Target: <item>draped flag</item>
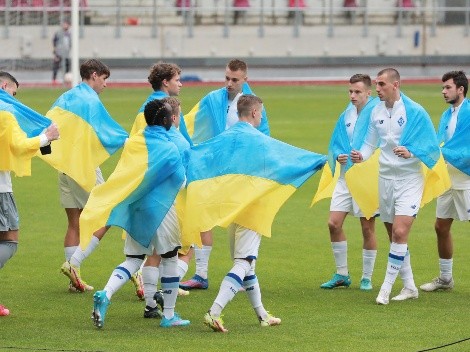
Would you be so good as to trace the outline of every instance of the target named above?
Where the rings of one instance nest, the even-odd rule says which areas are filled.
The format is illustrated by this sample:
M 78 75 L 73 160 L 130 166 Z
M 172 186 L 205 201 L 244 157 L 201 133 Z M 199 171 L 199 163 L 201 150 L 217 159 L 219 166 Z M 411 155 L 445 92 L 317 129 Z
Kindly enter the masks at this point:
M 429 116 L 422 106 L 413 101 L 401 92 L 401 97 L 405 107 L 407 121 L 400 140 L 399 145 L 404 146 L 416 157 L 423 163 L 423 171 L 425 175 L 425 185 L 421 203 L 421 207 L 444 192 L 450 185 L 450 180 L 439 147 L 435 131 L 433 125 Z M 378 207 L 379 203 L 378 186 L 378 150 L 366 163 L 359 164 L 354 167 L 349 169 L 345 176 L 348 186 L 353 197 L 358 204 L 361 210 L 367 218 L 371 217 Z M 363 191 L 368 189 L 368 193 Z
M 322 199 L 331 197 L 340 174 L 336 169 L 340 164 L 336 161 L 340 154 L 350 154 L 351 150 L 359 150 L 363 143 L 367 132 L 371 112 L 380 99 L 370 97 L 358 116 L 356 121 L 351 143 L 346 130 L 345 119 L 348 115 L 355 112 L 356 107 L 351 102 L 347 107 L 345 111 L 339 117 L 332 135 L 328 149 L 328 163 L 324 166 L 317 191 L 312 201 L 312 205 Z M 346 172 L 354 165 L 349 158 L 344 167 Z
M 115 169 L 106 182 L 95 187 L 92 191 L 89 199 L 80 217 L 80 246 L 85 249 L 93 233 L 104 226 L 118 226 L 125 230 L 130 236 L 144 247 L 148 247 L 158 227 L 172 205 L 185 179 L 185 171 L 181 161 L 181 157 L 175 145 L 169 141 L 164 128 L 160 126 L 149 126 L 135 134 L 126 143 L 120 159 Z
M 228 91 L 225 87 L 211 92 L 204 97 L 195 105 L 191 111 L 184 116 L 180 129 L 184 135 L 188 135 L 194 144 L 201 143 L 223 132 L 226 128 L 226 123 L 227 113 L 226 109 L 228 105 Z M 266 135 L 270 134 L 268 121 L 265 109 L 263 107 L 261 123 L 258 129 Z M 242 87 L 242 93 L 254 95 L 248 83 L 244 83 Z
M 95 169 L 121 147 L 128 136 L 126 131 L 116 122 L 111 117 L 101 102 L 97 93 L 86 83 L 82 83 L 61 95 L 46 115 L 57 124 L 60 132 L 60 139 L 54 142 L 54 150 L 52 154 L 39 156 L 45 161 L 58 170 L 66 174 L 76 181 L 83 189 L 89 192 L 95 186 L 96 180 Z
M 441 148 L 442 153 L 446 162 L 447 162 L 462 172 L 470 176 L 470 101 L 465 98 L 458 112 L 456 129 L 452 137 L 444 144 L 446 131 L 448 124 L 452 114 L 451 108 L 445 111 L 442 115 L 438 129 L 438 139 L 439 143 L 444 143 Z
M 145 120 L 144 113 L 145 106 L 151 101 L 156 100 L 160 100 L 164 98 L 170 96 L 166 92 L 160 91 L 154 91 L 147 99 L 143 104 L 139 110 L 130 133 L 131 137 L 133 135 L 141 129 L 146 128 L 147 124 Z M 180 115 L 180 125 L 179 132 L 189 144 L 193 144 L 188 134 L 187 136 L 186 128 L 184 124 L 184 118 L 182 112 Z
M 51 124 L 50 120 L 21 103 L 15 98 L 4 91 L 0 89 L 0 170 L 5 171 L 13 171 L 18 176 L 27 176 L 31 175 L 31 160 L 36 154 L 40 146 L 40 142 L 39 138 L 32 138 L 38 136 Z
M 303 183 L 326 163 L 326 156 L 294 147 L 265 135 L 247 123 L 239 122 L 221 134 L 192 148 L 189 152 L 187 171 L 187 196 L 183 230 L 184 234 L 197 235 L 201 232 L 209 230 L 216 226 L 226 227 L 231 223 L 236 223 L 268 237 L 271 237 L 271 226 L 275 215 L 283 204 Z
M 147 125 L 146 120 L 145 122 L 144 112 L 145 106 L 151 101 L 156 100 L 160 100 L 166 97 L 168 97 L 168 94 L 162 91 L 154 91 L 147 99 L 142 105 L 139 110 L 131 130 L 130 135 L 131 136 L 138 132 L 139 130 L 144 129 Z

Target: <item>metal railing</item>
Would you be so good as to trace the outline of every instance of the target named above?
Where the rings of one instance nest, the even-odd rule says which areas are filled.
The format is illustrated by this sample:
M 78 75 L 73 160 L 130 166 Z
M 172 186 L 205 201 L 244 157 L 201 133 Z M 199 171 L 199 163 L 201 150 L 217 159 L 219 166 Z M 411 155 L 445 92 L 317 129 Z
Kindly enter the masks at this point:
M 231 30 L 240 25 L 258 27 L 258 37 L 265 37 L 265 26 L 290 26 L 294 37 L 301 36 L 301 27 L 322 25 L 327 27 L 327 36 L 334 37 L 336 26 L 362 26 L 363 37 L 369 36 L 369 25 L 396 25 L 396 35 L 401 38 L 403 27 L 412 24 L 417 24 L 429 29 L 431 36 L 435 36 L 439 26 L 452 25 L 462 26 L 464 37 L 470 34 L 470 0 L 453 0 L 461 6 L 446 6 L 446 0 L 415 0 L 413 7 L 404 6 L 403 0 L 373 0 L 357 0 L 355 7 L 343 7 L 343 0 L 306 0 L 307 7 L 301 7 L 301 1 L 297 0 L 294 7 L 287 7 L 287 0 L 251 0 L 251 6 L 247 8 L 235 8 L 230 0 L 192 0 L 190 6 L 176 7 L 174 0 L 96 0 L 92 2 L 82 1 L 80 3 L 80 37 L 84 36 L 83 26 L 92 25 L 106 25 L 115 27 L 115 37 L 121 37 L 126 27 L 136 25 L 150 28 L 149 37 L 157 37 L 159 26 L 186 26 L 187 37 L 193 37 L 194 26 L 205 25 L 222 26 L 221 36 L 229 37 Z M 70 15 L 70 0 L 1 0 L 0 5 L 0 22 L 4 27 L 3 36 L 9 39 L 11 26 L 36 25 L 41 27 L 41 37 L 46 37 L 48 26 L 58 24 Z M 235 11 L 239 11 L 237 20 L 234 16 Z

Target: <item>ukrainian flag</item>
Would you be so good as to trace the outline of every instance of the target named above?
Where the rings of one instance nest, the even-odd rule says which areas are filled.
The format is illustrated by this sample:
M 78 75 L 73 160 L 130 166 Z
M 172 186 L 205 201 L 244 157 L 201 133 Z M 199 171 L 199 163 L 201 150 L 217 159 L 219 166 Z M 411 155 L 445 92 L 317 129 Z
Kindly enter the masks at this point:
M 116 122 L 111 117 L 101 102 L 97 93 L 86 83 L 82 83 L 61 95 L 46 115 L 57 124 L 62 138 L 54 142 L 54 153 L 47 155 L 40 155 L 42 159 L 58 170 L 68 175 L 73 179 L 85 190 L 89 192 L 95 186 L 96 180 L 95 169 L 122 146 L 128 136 L 126 131 Z
M 20 102 L 15 98 L 4 91 L 0 89 L 0 170 L 5 171 L 11 171 L 15 172 L 16 176 L 27 176 L 31 175 L 31 159 L 35 156 L 39 149 L 40 145 L 40 140 L 38 136 L 51 124 L 50 120 L 36 112 Z
M 183 230 L 184 235 L 195 236 L 216 226 L 226 227 L 231 223 L 236 223 L 268 237 L 271 237 L 271 226 L 275 215 L 284 202 L 311 176 L 325 164 L 326 156 L 318 154 L 294 147 L 265 135 L 246 122 L 239 122 L 221 134 L 190 149 L 187 170 L 187 196 Z
M 146 120 L 145 122 L 144 112 L 145 106 L 151 101 L 156 100 L 160 100 L 166 97 L 168 97 L 168 94 L 162 91 L 154 91 L 147 99 L 142 105 L 139 110 L 131 130 L 130 135 L 131 136 L 138 132 L 139 130 L 144 129 L 147 125 Z
M 340 115 L 333 132 L 328 149 L 328 163 L 324 166 L 317 191 L 312 201 L 312 205 L 322 199 L 332 197 L 333 192 L 341 171 L 335 169 L 341 165 L 337 161 L 339 154 L 350 154 L 352 150 L 359 150 L 364 142 L 368 128 L 371 110 L 378 104 L 379 99 L 370 97 L 357 118 L 352 137 L 352 141 L 350 141 L 346 130 L 345 119 L 351 113 L 355 114 L 356 108 L 351 102 L 344 112 Z M 344 166 L 346 172 L 354 165 L 349 158 L 347 162 Z
M 198 102 L 188 114 L 184 115 L 180 129 L 183 134 L 189 136 L 194 144 L 199 144 L 225 131 L 226 127 L 228 100 L 228 92 L 226 87 L 213 91 L 208 94 Z M 257 128 L 268 137 L 270 133 L 268 121 L 265 109 L 263 106 L 261 125 Z M 242 94 L 254 95 L 247 82 L 242 85 Z
M 149 246 L 150 242 L 161 222 L 174 202 L 177 195 L 185 179 L 185 172 L 177 147 L 169 141 L 165 129 L 160 126 L 148 126 L 131 137 L 126 143 L 120 159 L 114 171 L 105 183 L 97 186 L 92 190 L 90 197 L 80 217 L 80 246 L 85 249 L 93 233 L 104 226 L 118 226 L 125 230 L 132 238 L 145 247 Z
M 151 101 L 156 100 L 160 100 L 164 98 L 170 96 L 166 92 L 160 91 L 154 91 L 147 99 L 143 104 L 139 110 L 130 133 L 131 137 L 133 135 L 141 129 L 146 128 L 147 124 L 145 120 L 144 113 L 145 106 Z M 185 139 L 189 144 L 192 144 L 191 138 L 187 135 L 186 128 L 184 124 L 184 118 L 181 112 L 180 119 L 180 127 L 179 132 Z
M 438 143 L 433 124 L 428 114 L 422 106 L 413 101 L 401 92 L 401 97 L 405 107 L 407 121 L 400 140 L 399 145 L 404 146 L 416 157 L 423 163 L 423 172 L 425 176 L 425 185 L 421 203 L 421 207 L 441 194 L 450 187 L 450 180 Z M 378 186 L 378 155 L 377 152 L 373 155 L 377 160 L 373 162 L 373 167 L 364 167 L 368 163 L 362 163 L 350 168 L 346 174 L 346 181 L 353 197 L 359 205 L 361 210 L 367 218 L 371 217 L 378 207 L 379 203 Z M 367 193 L 363 190 L 369 190 Z
M 470 176 L 470 114 L 470 103 L 468 99 L 465 99 L 462 104 L 458 112 L 456 129 L 451 139 L 446 142 L 445 143 L 447 127 L 453 111 L 450 108 L 444 112 L 441 118 L 438 129 L 438 139 L 439 143 L 444 143 L 441 148 L 442 153 L 446 162 L 450 164 L 462 172 Z

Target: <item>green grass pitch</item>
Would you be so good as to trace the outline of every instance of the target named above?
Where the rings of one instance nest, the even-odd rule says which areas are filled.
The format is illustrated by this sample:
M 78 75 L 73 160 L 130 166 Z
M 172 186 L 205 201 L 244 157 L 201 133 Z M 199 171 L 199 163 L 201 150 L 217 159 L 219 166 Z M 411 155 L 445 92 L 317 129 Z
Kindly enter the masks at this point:
M 379 219 L 376 225 L 379 247 L 373 279 L 374 288 L 372 292 L 359 291 L 362 266 L 361 252 L 362 240 L 358 221 L 348 217 L 344 227 L 349 245 L 349 262 L 352 284 L 348 289 L 320 290 L 320 284 L 330 278 L 334 271 L 334 264 L 327 227 L 329 200 L 323 200 L 312 208 L 308 207 L 318 184 L 319 173 L 303 185 L 281 209 L 273 224 L 273 237 L 262 241 L 257 269 L 265 307 L 275 315 L 282 318 L 282 326 L 261 329 L 244 293 L 239 293 L 223 312 L 228 334 L 215 334 L 202 324 L 202 319 L 217 294 L 221 280 L 231 266 L 225 230 L 217 229 L 209 268 L 210 288 L 206 291 L 193 293 L 177 300 L 177 311 L 192 323 L 188 328 L 160 329 L 158 320 L 143 319 L 144 304 L 136 299 L 132 284 L 126 284 L 113 298 L 109 308 L 104 329 L 98 331 L 91 322 L 92 293 L 72 294 L 67 292 L 68 280 L 58 271 L 64 260 L 63 241 L 66 225 L 65 213 L 59 204 L 56 172 L 40 160 L 34 159 L 32 177 L 14 179 L 14 192 L 20 212 L 20 244 L 17 253 L 0 272 L 0 302 L 11 310 L 11 316 L 0 318 L 0 351 L 295 351 L 418 351 L 470 338 L 470 285 L 469 228 L 467 223 L 455 222 L 453 228 L 455 289 L 451 292 L 421 293 L 418 300 L 391 303 L 387 306 L 376 306 L 375 299 L 384 277 L 389 245 L 385 230 Z M 325 153 L 334 124 L 348 102 L 347 85 L 335 86 L 253 86 L 254 91 L 263 99 L 268 112 L 273 137 L 314 152 Z M 424 283 L 439 274 L 434 225 L 435 202 L 422 209 L 412 228 L 409 244 L 416 285 Z M 82 265 L 82 276 L 97 289 L 102 289 L 114 267 L 123 261 L 123 243 L 118 230 L 114 229 L 107 234 L 98 248 Z M 102 92 L 102 100 L 109 111 L 125 129 L 130 130 L 137 111 L 150 92 L 147 88 L 110 88 Z M 447 107 L 440 94 L 441 86 L 437 84 L 403 85 L 403 91 L 427 109 L 436 125 L 442 111 Z M 63 89 L 22 88 L 17 98 L 41 113 L 45 113 Z M 181 97 L 183 111 L 187 112 L 203 95 L 215 87 L 183 87 Z M 112 172 L 119 156 L 115 155 L 102 165 L 103 172 L 106 177 Z M 470 350 L 469 340 L 441 349 L 447 352 Z M 392 295 L 403 287 L 398 277 Z M 187 275 L 195 273 L 193 262 Z

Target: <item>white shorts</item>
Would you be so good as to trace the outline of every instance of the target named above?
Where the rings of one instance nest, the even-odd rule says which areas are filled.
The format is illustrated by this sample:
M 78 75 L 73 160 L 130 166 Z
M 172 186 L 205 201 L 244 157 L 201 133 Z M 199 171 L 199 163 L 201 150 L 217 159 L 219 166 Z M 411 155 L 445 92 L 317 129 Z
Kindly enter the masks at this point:
M 447 219 L 454 219 L 462 221 L 470 221 L 470 190 L 458 190 L 450 189 L 437 198 L 436 213 L 436 218 Z
M 332 197 L 330 205 L 330 211 L 345 212 L 350 214 L 356 217 L 364 217 L 357 203 L 354 201 L 344 178 L 339 178 L 335 187 Z
M 129 235 L 126 236 L 124 251 L 124 255 L 152 255 L 155 248 L 156 253 L 160 255 L 170 252 L 181 247 L 180 233 L 180 229 L 174 204 L 170 209 L 161 223 L 151 241 L 149 247 L 144 247 L 136 241 Z
M 418 176 L 418 177 L 399 180 L 392 180 L 379 177 L 379 206 L 380 216 L 383 222 L 393 223 L 394 217 L 397 215 L 411 216 L 415 217 L 419 211 L 424 185 L 424 180 L 422 176 Z
M 240 225 L 232 223 L 227 228 L 229 237 L 230 245 L 230 250 L 232 259 L 257 259 L 261 239 L 261 235 L 254 231 L 246 228 Z

